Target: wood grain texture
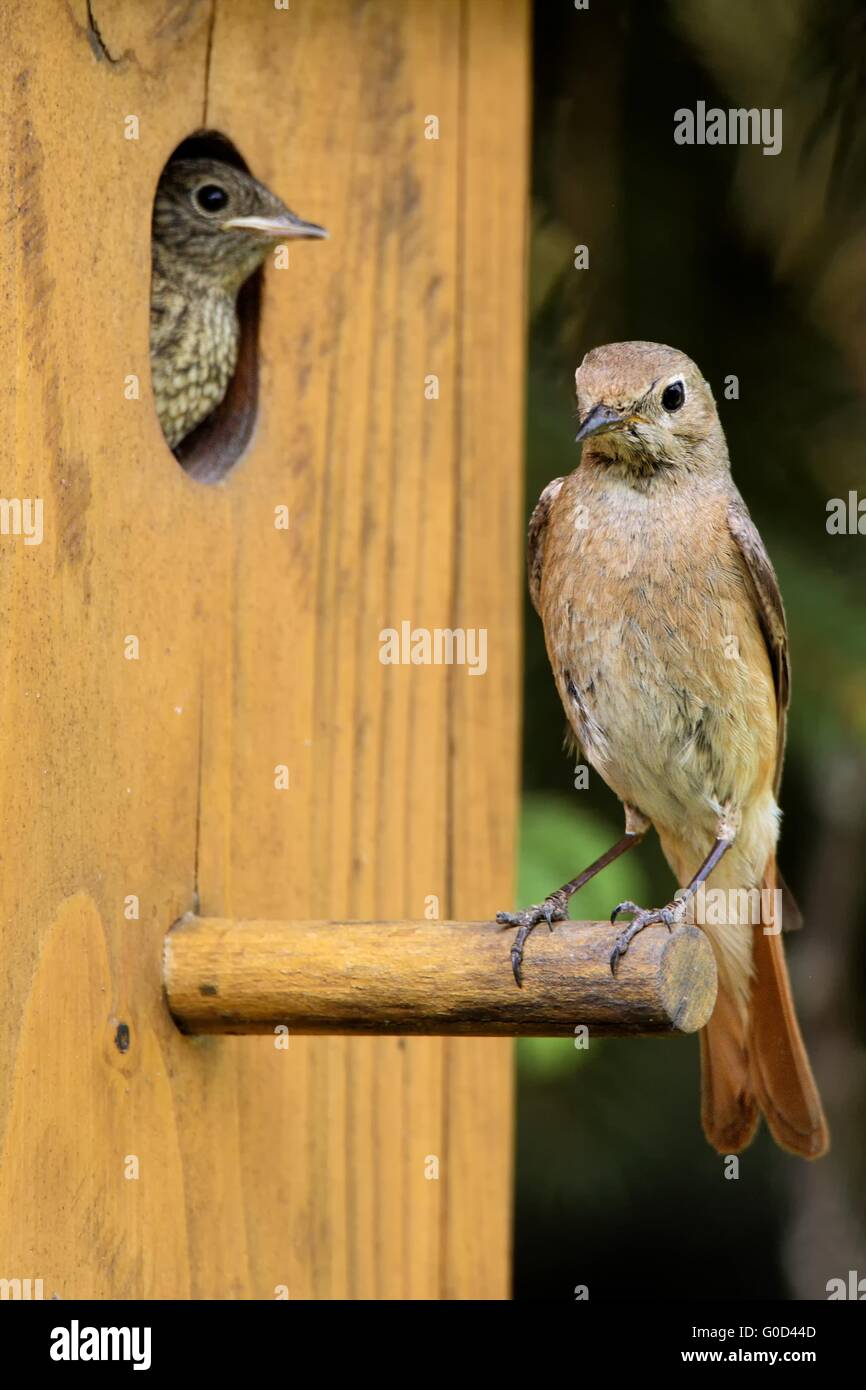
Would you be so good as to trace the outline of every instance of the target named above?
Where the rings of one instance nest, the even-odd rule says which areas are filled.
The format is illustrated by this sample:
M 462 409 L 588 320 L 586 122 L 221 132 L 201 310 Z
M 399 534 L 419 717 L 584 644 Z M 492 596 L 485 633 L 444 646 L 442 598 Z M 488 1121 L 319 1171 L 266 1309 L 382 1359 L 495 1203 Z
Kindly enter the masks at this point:
M 7 4 L 0 135 L 8 178 L 0 233 L 3 495 L 45 499 L 44 544 L 0 538 L 3 872 L 0 876 L 0 1245 L 3 1277 L 44 1277 L 47 1297 L 272 1297 L 281 1285 L 295 1298 L 507 1296 L 511 1187 L 511 1050 L 500 1040 L 293 1038 L 286 1053 L 264 1038 L 186 1038 L 174 1028 L 160 980 L 163 935 L 183 913 L 270 918 L 419 917 L 435 896 L 442 918 L 488 914 L 511 899 L 516 811 L 528 32 L 525 0 L 307 0 L 285 12 L 248 0 L 138 5 L 112 0 L 69 2 Z M 292 249 L 290 269 L 264 275 L 258 421 L 247 453 L 224 485 L 206 487 L 185 475 L 164 445 L 150 395 L 148 345 L 150 207 L 159 172 L 175 144 L 200 127 L 221 129 L 274 191 L 331 229 L 328 244 Z M 406 618 L 423 627 L 484 626 L 489 634 L 488 675 L 470 679 L 465 668 L 381 666 L 378 633 Z M 440 140 L 423 139 L 426 115 L 439 116 Z M 424 376 L 439 375 L 439 400 L 424 399 Z M 122 138 L 129 113 L 140 118 L 139 140 Z M 273 527 L 278 505 L 290 508 L 289 532 Z M 142 383 L 139 400 L 123 396 L 130 373 Z M 289 790 L 275 790 L 278 764 L 289 767 Z M 124 658 L 126 636 L 138 637 L 138 659 Z
M 707 937 L 696 928 L 647 928 L 634 939 L 614 978 L 610 969 L 611 952 L 622 928 L 606 923 L 560 923 L 553 935 L 537 931 L 528 949 L 523 988 L 514 983 L 503 932 L 493 923 L 428 922 L 306 922 L 232 921 L 189 917 L 177 924 L 166 938 L 164 974 L 168 1005 L 179 1026 L 189 1033 L 272 1033 L 329 1034 L 500 1036 L 571 1036 L 583 1025 L 596 1036 L 690 1033 L 707 1024 L 716 999 L 716 966 Z

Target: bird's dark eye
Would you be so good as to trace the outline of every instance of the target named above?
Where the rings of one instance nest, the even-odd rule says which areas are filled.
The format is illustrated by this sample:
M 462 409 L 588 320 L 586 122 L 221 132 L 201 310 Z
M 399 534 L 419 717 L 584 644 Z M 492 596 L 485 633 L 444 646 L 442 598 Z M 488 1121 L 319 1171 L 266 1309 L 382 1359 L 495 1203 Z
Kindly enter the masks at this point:
M 197 189 L 195 195 L 195 201 L 202 210 L 209 213 L 221 211 L 227 206 L 229 199 L 226 190 L 217 184 L 208 184 Z
M 685 398 L 685 389 L 682 381 L 677 380 L 667 386 L 662 394 L 661 400 L 663 408 L 668 412 L 673 412 L 679 409 L 683 405 Z

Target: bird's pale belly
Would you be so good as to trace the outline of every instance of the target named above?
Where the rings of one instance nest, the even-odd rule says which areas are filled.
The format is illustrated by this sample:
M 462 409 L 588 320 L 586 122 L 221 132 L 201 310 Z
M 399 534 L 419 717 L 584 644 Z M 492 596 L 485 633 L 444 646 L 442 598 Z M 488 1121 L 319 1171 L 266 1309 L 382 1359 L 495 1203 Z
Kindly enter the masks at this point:
M 560 568 L 558 600 L 547 607 L 546 638 L 559 692 L 571 725 L 588 760 L 622 800 L 642 811 L 660 830 L 679 836 L 699 829 L 710 838 L 723 806 L 741 807 L 766 777 L 768 760 L 775 757 L 774 697 L 769 666 L 757 624 L 742 632 L 742 596 L 736 593 L 736 579 L 715 568 L 696 584 L 693 564 L 687 588 L 676 573 L 676 562 L 639 551 L 615 566 L 599 565 L 599 557 L 572 559 L 566 577 Z

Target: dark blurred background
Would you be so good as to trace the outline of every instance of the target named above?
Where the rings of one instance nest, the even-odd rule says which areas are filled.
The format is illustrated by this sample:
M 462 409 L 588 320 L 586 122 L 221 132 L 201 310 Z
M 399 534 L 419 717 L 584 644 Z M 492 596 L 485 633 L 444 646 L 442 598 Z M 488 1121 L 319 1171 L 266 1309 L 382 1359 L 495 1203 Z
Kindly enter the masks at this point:
M 698 1039 L 595 1041 L 583 1052 L 567 1041 L 528 1040 L 520 1044 L 515 1289 L 517 1299 L 573 1299 L 575 1285 L 588 1285 L 590 1298 L 825 1298 L 827 1279 L 866 1273 L 866 898 L 863 869 L 866 856 L 866 536 L 827 534 L 827 502 L 855 490 L 866 499 L 866 17 L 861 0 L 595 0 L 582 12 L 569 0 L 536 0 L 526 515 L 546 482 L 575 468 L 573 373 L 586 350 L 604 342 L 644 338 L 670 344 L 693 356 L 714 389 L 731 451 L 734 475 L 775 562 L 787 608 L 793 666 L 793 704 L 782 800 L 785 816 L 779 863 L 805 914 L 806 929 L 786 942 L 801 1020 L 829 1118 L 834 1145 L 829 1157 L 811 1166 L 776 1149 L 763 1131 L 741 1158 L 739 1180 L 725 1180 L 723 1160 L 706 1145 L 699 1123 Z M 574 760 L 563 751 L 565 721 L 550 675 L 539 622 L 527 601 L 524 784 L 520 903 L 533 902 L 579 870 L 621 835 L 620 804 L 592 772 L 588 790 L 574 790 Z M 751 146 L 683 147 L 673 143 L 674 111 L 702 100 L 717 107 L 783 108 L 783 147 L 774 158 Z M 572 916 L 602 919 L 622 897 L 654 904 L 671 896 L 670 876 L 655 839 L 593 881 L 572 903 Z M 577 244 L 589 247 L 589 270 L 573 268 Z M 725 377 L 739 380 L 739 400 L 723 399 Z

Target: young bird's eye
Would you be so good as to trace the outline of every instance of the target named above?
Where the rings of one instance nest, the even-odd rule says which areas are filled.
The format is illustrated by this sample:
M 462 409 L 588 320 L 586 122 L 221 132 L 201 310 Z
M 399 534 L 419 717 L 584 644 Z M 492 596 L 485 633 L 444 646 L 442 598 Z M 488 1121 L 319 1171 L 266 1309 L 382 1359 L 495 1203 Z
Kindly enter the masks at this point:
M 663 408 L 668 412 L 673 412 L 679 409 L 683 405 L 685 398 L 685 389 L 682 381 L 677 380 L 667 386 L 662 394 L 661 401 Z
M 222 211 L 227 205 L 229 200 L 228 194 L 224 188 L 215 184 L 207 184 L 196 190 L 194 197 L 197 204 L 201 210 L 210 213 Z

